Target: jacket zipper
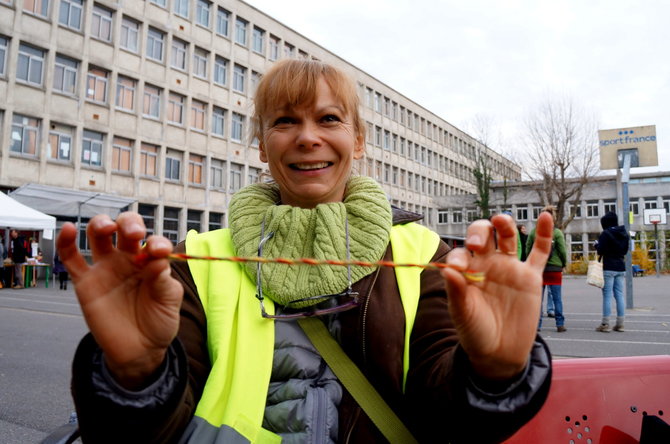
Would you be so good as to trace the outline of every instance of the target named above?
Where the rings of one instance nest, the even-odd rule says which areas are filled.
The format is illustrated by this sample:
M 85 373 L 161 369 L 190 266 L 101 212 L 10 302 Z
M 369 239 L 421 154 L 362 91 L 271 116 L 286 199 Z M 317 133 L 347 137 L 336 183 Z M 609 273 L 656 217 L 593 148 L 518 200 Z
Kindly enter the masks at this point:
M 362 349 L 363 361 L 367 362 L 366 350 L 365 343 L 366 322 L 371 292 L 375 285 L 381 268 L 377 268 L 374 277 L 373 281 L 369 288 L 366 299 L 362 314 L 363 318 L 362 327 L 362 332 L 361 336 L 362 340 Z M 346 444 L 350 442 L 351 437 L 354 427 L 358 420 L 360 416 L 361 410 L 360 406 L 357 407 L 356 413 L 348 428 L 344 442 Z
M 316 402 L 315 415 L 315 427 L 313 435 L 315 439 L 312 441 L 315 443 L 328 443 L 328 438 L 325 422 L 326 409 L 323 407 L 326 401 L 325 390 L 322 386 L 318 385 L 315 388 L 316 395 L 315 404 Z

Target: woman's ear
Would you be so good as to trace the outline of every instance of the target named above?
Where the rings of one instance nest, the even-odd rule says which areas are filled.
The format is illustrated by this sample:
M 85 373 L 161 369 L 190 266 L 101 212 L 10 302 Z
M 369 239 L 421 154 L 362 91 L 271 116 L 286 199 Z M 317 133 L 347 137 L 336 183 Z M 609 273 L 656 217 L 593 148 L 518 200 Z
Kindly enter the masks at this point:
M 259 158 L 261 162 L 266 163 L 268 162 L 267 155 L 265 149 L 264 143 L 263 142 L 259 142 Z
M 362 158 L 364 154 L 365 150 L 365 143 L 364 139 L 362 135 L 359 135 L 356 139 L 353 156 L 353 158 L 357 160 Z

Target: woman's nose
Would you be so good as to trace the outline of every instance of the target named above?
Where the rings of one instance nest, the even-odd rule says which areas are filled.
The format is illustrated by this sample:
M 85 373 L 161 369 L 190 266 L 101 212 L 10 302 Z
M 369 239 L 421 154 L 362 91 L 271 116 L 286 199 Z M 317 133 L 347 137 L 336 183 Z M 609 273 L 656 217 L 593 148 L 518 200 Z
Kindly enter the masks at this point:
M 300 147 L 309 148 L 313 148 L 319 146 L 321 141 L 318 127 L 315 123 L 311 122 L 305 122 L 298 127 L 298 133 L 297 137 L 296 142 Z

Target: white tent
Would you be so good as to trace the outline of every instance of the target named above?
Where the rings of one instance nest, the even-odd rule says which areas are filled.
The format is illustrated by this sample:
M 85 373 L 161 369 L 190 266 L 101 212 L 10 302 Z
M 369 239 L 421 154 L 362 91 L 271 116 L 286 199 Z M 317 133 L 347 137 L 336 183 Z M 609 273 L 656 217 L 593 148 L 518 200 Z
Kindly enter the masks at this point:
M 0 192 L 0 227 L 7 227 L 20 229 L 45 230 L 54 230 L 56 227 L 56 218 L 38 211 L 22 204 L 5 194 Z

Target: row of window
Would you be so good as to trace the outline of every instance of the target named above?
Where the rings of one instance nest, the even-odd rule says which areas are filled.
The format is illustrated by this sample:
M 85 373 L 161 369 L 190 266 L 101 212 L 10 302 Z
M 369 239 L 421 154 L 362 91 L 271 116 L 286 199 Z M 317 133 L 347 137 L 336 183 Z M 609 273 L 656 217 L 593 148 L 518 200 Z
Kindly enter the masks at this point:
M 437 196 L 445 196 L 465 193 L 466 191 L 460 188 L 452 186 L 399 167 L 386 163 L 367 158 L 367 174 L 382 183 L 396 186 L 426 195 Z
M 82 165 L 90 167 L 105 167 L 105 149 L 111 149 L 111 171 L 130 174 L 134 171 L 134 158 L 139 157 L 136 171 L 141 177 L 156 178 L 160 177 L 159 160 L 163 156 L 163 176 L 167 181 L 182 182 L 186 172 L 186 183 L 198 186 L 207 186 L 212 189 L 234 192 L 245 185 L 258 182 L 261 170 L 253 167 L 247 167 L 246 184 L 243 180 L 245 165 L 195 154 L 188 154 L 179 150 L 166 148 L 164 154 L 160 146 L 115 135 L 111 136 L 111 148 L 108 144 L 108 135 L 84 128 L 80 136 L 74 127 L 51 122 L 46 145 L 47 158 L 70 163 L 75 157 L 75 138 L 79 138 L 80 153 L 79 157 Z M 12 118 L 10 152 L 36 158 L 40 157 L 39 148 L 42 123 L 40 119 L 15 113 Z M 208 166 L 210 175 L 206 178 L 204 172 Z M 187 168 L 182 167 L 186 158 Z
M 583 204 L 575 207 L 571 206 L 569 210 L 575 213 L 575 218 L 582 218 L 584 214 L 586 218 L 598 218 L 610 211 L 617 213 L 617 205 L 615 201 L 605 201 L 602 205 L 602 213 L 601 215 L 599 202 L 595 201 L 588 201 Z M 464 211 L 459 209 L 438 210 L 438 224 L 472 222 L 480 217 L 478 209 L 466 209 L 464 221 Z M 516 220 L 520 222 L 531 220 L 536 220 L 544 207 L 535 205 L 530 210 L 531 219 L 529 219 L 529 209 L 526 207 L 516 207 Z M 644 209 L 655 209 L 660 208 L 657 197 L 650 197 L 646 198 L 640 198 Z M 635 217 L 640 215 L 640 202 L 630 202 L 630 210 Z M 670 196 L 664 196 L 662 199 L 662 204 L 665 209 L 667 214 L 670 214 Z M 586 213 L 582 213 L 583 206 Z M 453 217 L 449 220 L 449 214 Z
M 188 20 L 192 17 L 197 25 L 214 31 L 217 35 L 227 38 L 233 38 L 235 43 L 249 48 L 254 52 L 265 56 L 267 47 L 267 56 L 270 61 L 278 60 L 283 55 L 287 57 L 303 56 L 308 57 L 307 53 L 301 50 L 296 51 L 296 47 L 259 27 L 251 24 L 245 19 L 239 16 L 234 17 L 234 30 L 232 30 L 233 16 L 232 12 L 207 0 L 173 0 L 172 10 L 175 15 Z M 90 36 L 98 40 L 110 43 L 114 40 L 114 19 L 116 11 L 98 4 L 93 4 L 90 17 Z M 84 29 L 85 7 L 85 0 L 60 0 L 58 8 L 58 23 L 62 26 L 81 33 Z M 139 53 L 141 22 L 125 15 L 121 19 L 120 40 L 121 47 L 132 52 Z M 167 33 L 149 26 L 147 33 L 146 57 L 163 62 L 163 42 Z M 56 2 L 51 0 L 23 0 L 23 11 L 46 19 L 50 17 L 50 4 Z M 150 0 L 150 3 L 166 9 L 168 8 L 167 0 Z M 0 3 L 12 5 L 10 0 L 2 0 Z
M 453 134 L 405 107 L 369 87 L 363 87 L 364 103 L 370 108 L 397 122 L 439 144 L 447 147 L 453 151 L 473 160 L 477 159 L 477 149 L 473 144 Z M 487 156 L 487 164 L 493 171 L 510 176 L 506 170 L 507 166 L 502 162 Z M 375 127 L 375 142 L 376 146 L 382 146 L 381 127 Z M 390 145 L 385 131 L 383 144 L 385 148 Z M 372 126 L 368 122 L 368 130 L 372 134 Z
M 45 67 L 48 51 L 21 41 L 18 47 L 16 77 L 18 82 L 38 87 L 44 87 Z M 54 69 L 52 85 L 53 91 L 75 97 L 79 95 L 78 80 L 81 61 L 56 52 L 54 60 Z M 89 64 L 87 73 L 85 95 L 86 99 L 103 104 L 108 102 L 108 85 L 112 77 L 111 71 Z M 251 87 L 247 87 L 248 68 L 234 62 L 232 69 L 232 89 L 238 93 L 253 92 L 260 78 L 260 73 L 251 70 L 250 83 Z M 125 76 L 119 75 L 117 87 L 116 106 L 122 109 L 134 111 L 133 94 L 139 81 Z M 230 61 L 222 56 L 215 55 L 212 66 L 212 82 L 225 88 L 229 81 Z M 210 59 L 208 52 L 197 47 L 193 54 L 193 63 L 195 75 L 204 79 L 208 78 Z M 175 39 L 173 43 L 173 62 L 177 68 L 184 68 L 186 61 L 186 43 Z M 9 38 L 0 35 L 0 76 L 5 76 L 7 72 L 7 60 L 9 52 Z M 145 110 L 146 115 L 158 118 L 158 109 L 155 108 L 149 111 Z
M 462 179 L 472 179 L 472 168 L 471 168 L 428 148 L 396 134 L 379 126 L 375 126 L 371 123 L 367 121 L 367 142 L 374 145 L 413 160 L 418 163 L 432 167 L 436 167 L 440 171 L 447 172 L 452 176 Z

